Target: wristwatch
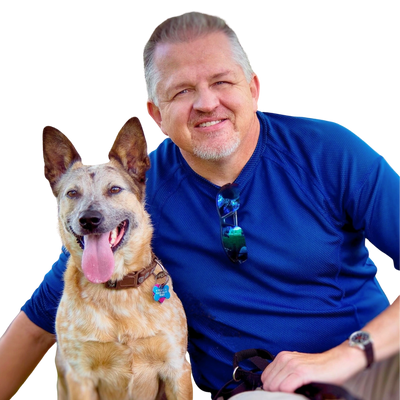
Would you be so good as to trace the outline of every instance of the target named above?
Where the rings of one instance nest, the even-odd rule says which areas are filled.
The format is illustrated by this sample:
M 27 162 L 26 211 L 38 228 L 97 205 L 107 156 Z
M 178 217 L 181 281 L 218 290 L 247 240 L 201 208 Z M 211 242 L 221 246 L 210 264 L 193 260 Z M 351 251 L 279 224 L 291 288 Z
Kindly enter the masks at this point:
M 373 343 L 369 333 L 365 331 L 357 331 L 353 333 L 352 333 L 349 338 L 349 345 L 352 347 L 357 347 L 364 351 L 367 359 L 367 369 L 371 366 L 374 361 Z

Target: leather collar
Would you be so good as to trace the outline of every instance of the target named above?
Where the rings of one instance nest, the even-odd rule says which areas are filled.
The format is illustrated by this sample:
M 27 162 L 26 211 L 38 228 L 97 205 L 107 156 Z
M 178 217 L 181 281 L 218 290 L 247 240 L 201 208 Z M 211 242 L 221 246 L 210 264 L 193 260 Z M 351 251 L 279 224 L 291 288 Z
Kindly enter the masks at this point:
M 157 265 L 160 265 L 160 261 L 155 257 L 154 257 L 150 265 L 138 271 L 129 273 L 123 277 L 123 279 L 116 281 L 112 281 L 110 280 L 104 283 L 105 288 L 117 290 L 131 288 L 136 288 L 140 286 L 149 276 L 153 275 Z

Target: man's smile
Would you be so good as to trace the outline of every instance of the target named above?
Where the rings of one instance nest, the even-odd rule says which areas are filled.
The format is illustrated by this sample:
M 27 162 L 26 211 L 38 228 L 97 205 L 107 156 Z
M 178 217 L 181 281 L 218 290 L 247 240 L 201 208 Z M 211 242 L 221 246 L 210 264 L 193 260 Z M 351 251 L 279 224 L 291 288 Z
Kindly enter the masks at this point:
M 199 124 L 198 127 L 208 127 L 214 125 L 215 125 L 223 121 L 222 119 L 220 120 L 218 120 L 206 122 Z
M 213 119 L 209 118 L 205 119 L 205 118 L 200 119 L 193 124 L 194 128 L 201 128 L 204 130 L 209 130 L 214 128 L 217 129 L 221 129 L 223 124 L 224 126 L 226 122 L 230 120 L 230 118 L 225 117 L 221 117 L 218 119 Z

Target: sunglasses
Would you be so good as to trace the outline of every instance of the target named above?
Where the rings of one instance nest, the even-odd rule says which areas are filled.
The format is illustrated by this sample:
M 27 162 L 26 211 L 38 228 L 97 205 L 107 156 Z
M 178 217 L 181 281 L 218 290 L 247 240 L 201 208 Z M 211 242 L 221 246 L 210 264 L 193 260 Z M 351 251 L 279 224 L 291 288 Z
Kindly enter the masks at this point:
M 242 228 L 238 226 L 238 222 L 237 211 L 240 206 L 240 195 L 238 185 L 234 183 L 221 186 L 216 198 L 216 204 L 220 219 L 221 237 L 222 245 L 229 259 L 235 263 L 241 263 L 247 260 L 247 248 L 244 235 Z M 228 223 L 226 219 L 232 217 L 233 223 Z

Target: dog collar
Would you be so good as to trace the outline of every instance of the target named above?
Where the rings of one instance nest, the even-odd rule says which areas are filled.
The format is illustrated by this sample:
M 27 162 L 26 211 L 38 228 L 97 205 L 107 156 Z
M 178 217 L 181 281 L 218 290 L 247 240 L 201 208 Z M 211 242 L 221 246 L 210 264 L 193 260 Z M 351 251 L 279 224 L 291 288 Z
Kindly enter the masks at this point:
M 155 256 L 150 265 L 138 271 L 130 273 L 124 276 L 122 280 L 114 281 L 110 280 L 104 283 L 105 288 L 117 290 L 131 288 L 136 288 L 140 286 L 149 276 L 153 275 L 155 270 L 158 265 L 161 265 L 161 263 Z M 162 267 L 163 271 L 165 269 Z

